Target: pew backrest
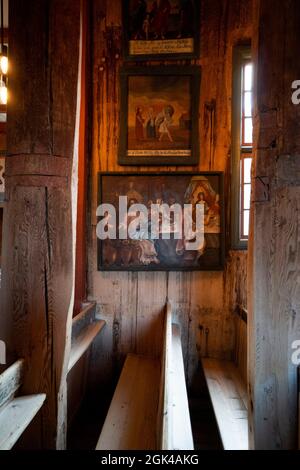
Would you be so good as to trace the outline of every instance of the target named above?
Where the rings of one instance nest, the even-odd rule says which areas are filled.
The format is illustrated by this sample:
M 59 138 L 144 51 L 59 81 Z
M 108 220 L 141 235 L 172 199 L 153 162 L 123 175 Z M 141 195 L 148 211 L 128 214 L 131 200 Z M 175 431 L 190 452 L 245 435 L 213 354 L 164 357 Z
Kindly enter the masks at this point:
M 158 449 L 163 450 L 193 450 L 193 440 L 188 401 L 181 341 L 180 326 L 172 322 L 172 308 L 170 303 L 168 302 L 165 309 L 164 324 L 164 336 L 163 349 L 161 361 L 161 371 L 160 394 L 158 414 L 157 420 L 158 424 Z
M 24 360 L 20 359 L 13 364 L 0 375 L 0 410 L 12 399 L 22 384 L 23 379 L 24 367 Z
M 164 321 L 163 347 L 161 361 L 161 374 L 160 385 L 159 406 L 157 420 L 158 449 L 165 450 L 170 449 L 172 445 L 171 440 L 172 419 L 171 398 L 171 378 L 172 356 L 172 312 L 171 305 L 168 301 L 165 308 Z
M 24 360 L 20 359 L 5 370 L 0 376 L 0 450 L 7 450 L 11 449 L 34 418 L 42 406 L 46 398 L 46 394 L 38 394 L 22 396 L 16 396 L 23 382 L 24 368 Z

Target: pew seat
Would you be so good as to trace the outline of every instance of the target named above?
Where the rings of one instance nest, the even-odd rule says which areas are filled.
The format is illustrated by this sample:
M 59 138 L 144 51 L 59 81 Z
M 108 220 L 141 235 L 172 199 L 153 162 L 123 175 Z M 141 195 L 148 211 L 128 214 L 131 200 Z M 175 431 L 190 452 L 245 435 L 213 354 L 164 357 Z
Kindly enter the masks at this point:
M 164 333 L 161 360 L 132 354 L 127 355 L 126 360 L 97 444 L 96 450 L 193 450 L 193 441 L 185 379 L 180 330 L 179 326 L 172 323 L 171 305 L 167 303 L 164 319 Z
M 39 394 L 20 396 L 15 396 L 22 384 L 24 365 L 24 360 L 18 360 L 7 369 L 0 375 L 0 450 L 10 450 L 15 444 L 41 408 L 46 398 L 46 394 Z
M 249 450 L 248 437 L 248 422 L 247 399 L 247 388 L 240 376 L 238 369 L 232 362 L 205 358 L 202 362 L 203 369 L 218 427 L 224 450 Z
M 137 355 L 129 354 L 127 357 L 116 389 L 97 445 L 96 450 L 148 450 L 155 449 L 156 445 L 156 421 L 159 396 L 159 383 L 160 365 L 158 360 Z

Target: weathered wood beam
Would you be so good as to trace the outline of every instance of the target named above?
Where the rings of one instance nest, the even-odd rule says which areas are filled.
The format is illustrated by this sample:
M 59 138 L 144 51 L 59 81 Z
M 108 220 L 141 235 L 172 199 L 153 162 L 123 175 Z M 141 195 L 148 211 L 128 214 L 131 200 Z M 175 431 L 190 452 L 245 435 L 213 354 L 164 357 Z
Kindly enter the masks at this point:
M 72 170 L 76 163 L 73 159 L 76 121 L 80 32 L 80 0 L 45 0 L 22 2 L 10 0 L 10 58 L 11 64 L 10 87 L 10 99 L 8 113 L 8 154 L 6 172 L 6 186 L 7 204 L 5 214 L 3 252 L 3 295 L 5 316 L 1 315 L 1 331 L 7 343 L 9 357 L 24 357 L 26 361 L 23 388 L 24 393 L 44 393 L 48 396 L 43 409 L 39 436 L 32 436 L 31 443 L 34 447 L 53 448 L 64 448 L 66 432 L 66 378 L 70 345 L 70 334 L 73 305 L 74 273 L 74 217 L 72 195 Z
M 300 336 L 300 300 L 299 293 L 300 259 L 300 239 L 299 235 L 300 219 L 300 130 L 299 126 L 300 108 L 292 103 L 292 82 L 300 78 L 300 63 L 297 59 L 300 39 L 300 16 L 299 3 L 295 0 L 254 0 L 255 21 L 253 47 L 256 73 L 255 140 L 255 153 L 253 167 L 253 184 L 251 226 L 251 235 L 249 245 L 249 282 L 248 286 L 249 334 L 249 390 L 250 398 L 249 415 L 251 447 L 257 449 L 295 449 L 297 445 L 297 374 L 296 365 L 292 363 L 292 343 Z M 266 186 L 263 199 L 259 187 L 262 183 Z

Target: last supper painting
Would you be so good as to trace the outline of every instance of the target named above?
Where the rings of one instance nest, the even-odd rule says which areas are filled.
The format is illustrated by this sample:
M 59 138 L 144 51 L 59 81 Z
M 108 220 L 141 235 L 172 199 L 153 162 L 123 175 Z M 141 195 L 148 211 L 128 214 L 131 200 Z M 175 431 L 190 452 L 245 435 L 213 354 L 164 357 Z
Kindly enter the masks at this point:
M 182 173 L 178 175 L 148 173 L 144 174 L 127 173 L 122 175 L 114 173 L 99 174 L 99 197 L 97 233 L 98 239 L 98 270 L 130 270 L 150 271 L 191 270 L 221 270 L 223 263 L 223 218 L 222 214 L 223 198 L 223 182 L 222 173 Z

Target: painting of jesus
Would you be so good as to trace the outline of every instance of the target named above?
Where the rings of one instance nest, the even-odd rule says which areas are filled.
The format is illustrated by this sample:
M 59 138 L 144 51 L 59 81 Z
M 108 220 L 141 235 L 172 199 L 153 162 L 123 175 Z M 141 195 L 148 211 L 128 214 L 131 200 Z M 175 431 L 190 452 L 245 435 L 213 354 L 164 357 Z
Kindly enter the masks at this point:
M 199 149 L 198 140 L 198 115 L 199 69 L 195 67 L 186 67 L 181 70 L 171 70 L 167 68 L 156 68 L 144 74 L 140 69 L 135 68 L 133 73 L 127 70 L 123 73 L 121 126 L 121 132 L 119 162 L 123 164 L 152 164 L 156 165 L 167 164 L 180 164 L 185 165 L 197 162 Z

